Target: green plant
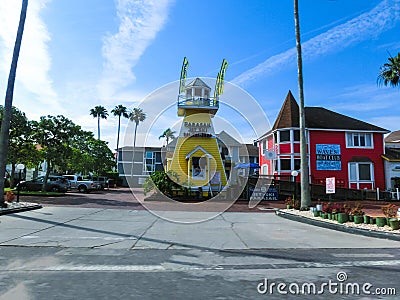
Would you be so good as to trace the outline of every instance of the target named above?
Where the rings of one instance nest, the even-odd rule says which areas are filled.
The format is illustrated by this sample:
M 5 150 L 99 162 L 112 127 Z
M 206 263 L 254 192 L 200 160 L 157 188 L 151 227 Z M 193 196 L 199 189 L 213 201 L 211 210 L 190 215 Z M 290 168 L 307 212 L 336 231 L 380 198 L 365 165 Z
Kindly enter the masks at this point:
M 156 192 L 160 192 L 167 196 L 172 196 L 172 189 L 181 189 L 181 185 L 179 183 L 179 177 L 176 172 L 172 171 L 164 172 L 166 171 L 156 171 L 149 176 L 145 181 L 143 185 L 145 195 L 151 191 L 156 189 Z
M 354 216 L 362 216 L 364 215 L 364 211 L 362 209 L 363 207 L 361 203 L 359 202 L 357 202 L 353 208 L 351 210 L 351 214 Z
M 381 208 L 384 215 L 388 218 L 392 218 L 396 217 L 396 212 L 397 210 L 395 205 L 393 204 L 389 204 L 382 206 L 382 208 Z

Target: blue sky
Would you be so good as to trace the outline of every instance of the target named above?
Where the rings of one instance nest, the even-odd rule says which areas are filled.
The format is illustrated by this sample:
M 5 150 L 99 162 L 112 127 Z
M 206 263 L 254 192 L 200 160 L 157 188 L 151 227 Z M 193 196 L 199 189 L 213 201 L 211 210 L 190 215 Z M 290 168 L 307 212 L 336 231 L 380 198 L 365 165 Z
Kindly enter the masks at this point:
M 96 105 L 104 105 L 109 111 L 118 104 L 134 107 L 155 90 L 179 79 L 181 65 L 184 55 L 189 59 L 188 77 L 216 77 L 224 57 L 229 63 L 225 79 L 241 87 L 255 99 L 272 124 L 289 89 L 298 98 L 293 8 L 293 1 L 253 0 L 206 0 L 202 1 L 184 0 L 152 0 L 30 0 L 15 89 L 14 105 L 24 111 L 30 119 L 37 119 L 42 115 L 63 114 L 85 129 L 96 133 L 97 122 L 88 113 Z M 400 51 L 400 0 L 299 0 L 304 63 L 305 106 L 321 106 L 374 124 L 390 130 L 400 130 L 400 92 L 398 88 L 378 87 L 376 81 L 380 66 L 387 61 L 388 53 L 394 56 Z M 0 93 L 4 95 L 22 0 L 0 0 Z M 170 108 L 146 143 L 153 145 L 162 145 L 157 137 L 167 128 L 179 121 L 175 114 L 175 108 Z M 101 122 L 102 139 L 108 141 L 111 148 L 115 147 L 117 118 L 111 116 Z M 148 120 L 142 127 L 149 127 L 152 120 Z M 122 134 L 128 122 L 124 120 Z M 262 129 L 265 124 L 257 124 Z M 223 125 L 215 131 L 223 130 Z

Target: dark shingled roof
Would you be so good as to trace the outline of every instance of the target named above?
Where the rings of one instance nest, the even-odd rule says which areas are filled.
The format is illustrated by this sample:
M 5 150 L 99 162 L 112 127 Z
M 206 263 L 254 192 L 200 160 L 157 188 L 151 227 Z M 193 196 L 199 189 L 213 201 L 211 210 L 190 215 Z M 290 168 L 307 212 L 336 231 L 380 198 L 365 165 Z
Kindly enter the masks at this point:
M 187 85 L 186 84 L 186 88 L 194 86 L 195 87 L 204 87 L 208 89 L 211 89 L 204 81 L 197 77 L 198 78 L 196 78 Z
M 299 107 L 290 90 L 289 91 L 283 104 L 275 122 L 272 128 L 272 130 L 279 129 L 277 128 L 299 127 Z
M 321 107 L 305 107 L 306 128 L 325 129 L 354 130 L 361 131 L 370 131 L 389 132 L 388 130 L 351 117 L 346 116 Z M 299 127 L 299 107 L 290 90 L 289 91 L 272 129 L 273 130 L 281 128 L 288 128 L 292 127 L 297 128 Z

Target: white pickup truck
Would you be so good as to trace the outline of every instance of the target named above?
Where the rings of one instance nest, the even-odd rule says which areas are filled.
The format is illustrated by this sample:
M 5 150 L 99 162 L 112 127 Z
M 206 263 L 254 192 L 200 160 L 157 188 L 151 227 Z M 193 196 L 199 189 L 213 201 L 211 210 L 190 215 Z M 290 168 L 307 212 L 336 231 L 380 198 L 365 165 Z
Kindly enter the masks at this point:
M 99 188 L 97 186 L 93 181 L 83 179 L 83 177 L 79 175 L 62 175 L 65 177 L 69 180 L 71 185 L 71 189 L 76 189 L 80 192 L 84 193 L 88 193 Z

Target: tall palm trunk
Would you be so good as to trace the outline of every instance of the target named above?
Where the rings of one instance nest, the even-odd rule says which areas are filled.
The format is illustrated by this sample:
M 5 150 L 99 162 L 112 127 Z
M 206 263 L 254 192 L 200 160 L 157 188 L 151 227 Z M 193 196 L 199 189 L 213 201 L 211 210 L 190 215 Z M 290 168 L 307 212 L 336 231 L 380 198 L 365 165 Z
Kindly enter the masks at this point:
M 308 166 L 307 143 L 306 133 L 305 114 L 304 96 L 303 85 L 302 55 L 300 35 L 300 26 L 298 6 L 298 0 L 294 0 L 294 16 L 295 22 L 296 44 L 297 53 L 298 73 L 298 78 L 299 100 L 300 102 L 299 109 L 300 141 L 300 155 L 301 191 L 301 207 L 304 208 L 311 206 L 311 200 L 309 186 L 309 171 Z
M 138 123 L 135 123 L 134 138 L 134 151 L 136 147 L 136 138 Z
M 5 100 L 4 110 L 4 114 L 1 126 L 0 139 L 0 207 L 5 207 L 4 198 L 4 177 L 6 169 L 7 157 L 8 152 L 9 132 L 11 120 L 12 112 L 12 108 L 13 96 L 16 73 L 17 66 L 25 23 L 28 1 L 29 0 L 23 0 L 21 9 L 20 18 L 13 54 L 11 66 L 8 81 Z
M 98 140 L 100 140 L 100 116 L 96 117 L 98 118 Z
M 120 130 L 121 115 L 119 115 L 118 120 L 118 125 L 117 138 L 117 142 L 116 147 L 117 145 L 116 149 L 117 148 L 116 161 L 117 173 L 118 171 L 118 164 L 119 146 Z

